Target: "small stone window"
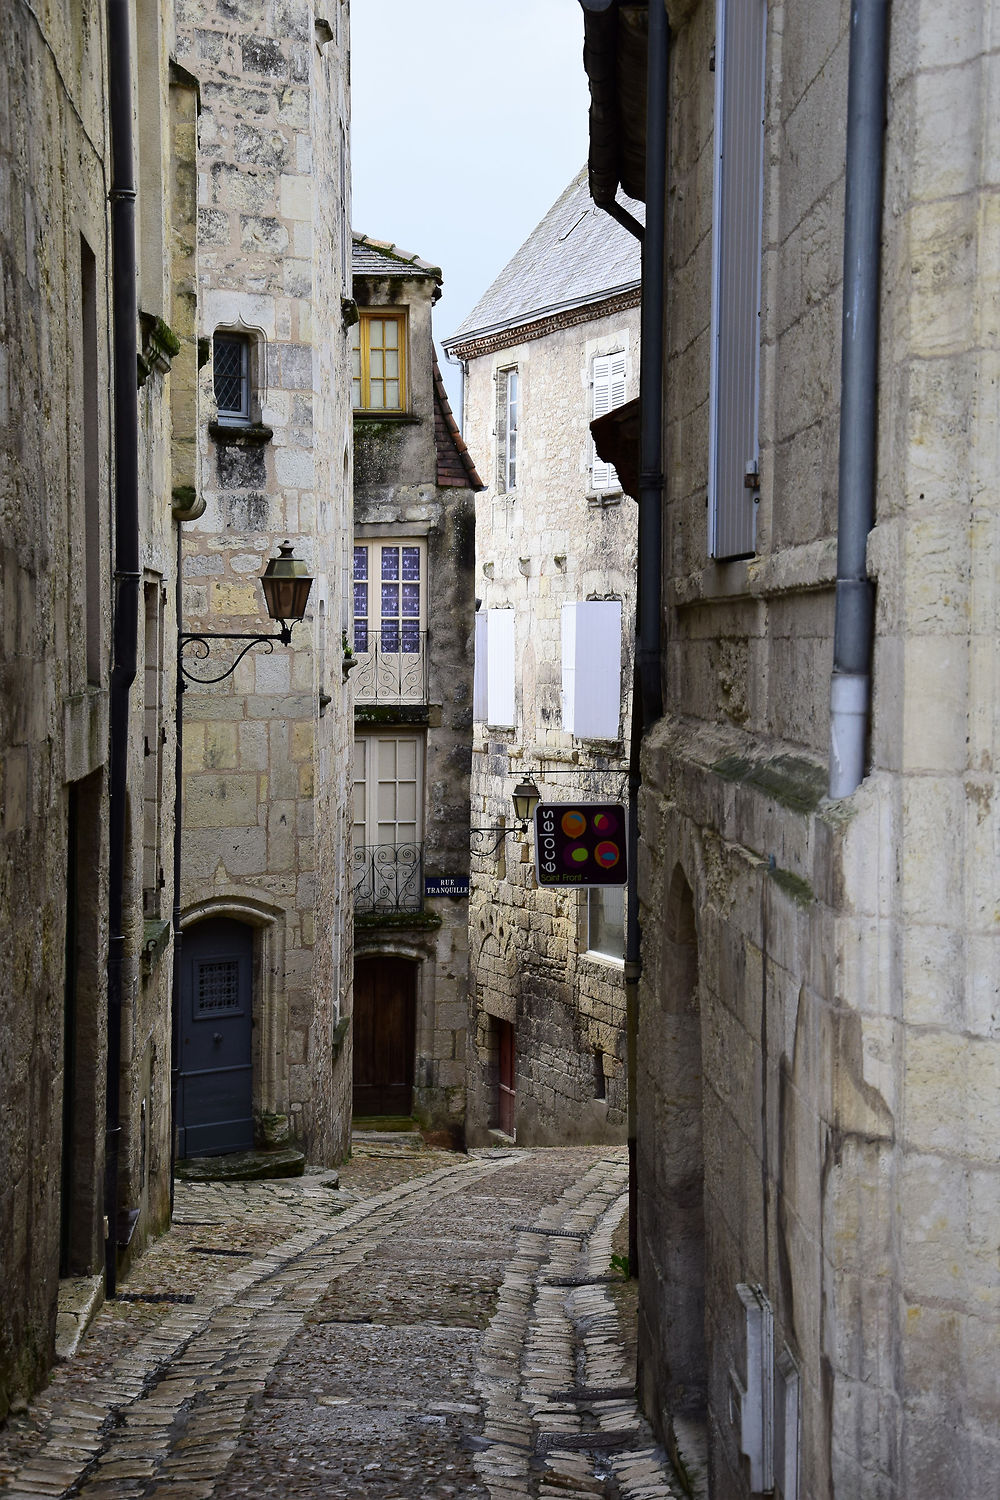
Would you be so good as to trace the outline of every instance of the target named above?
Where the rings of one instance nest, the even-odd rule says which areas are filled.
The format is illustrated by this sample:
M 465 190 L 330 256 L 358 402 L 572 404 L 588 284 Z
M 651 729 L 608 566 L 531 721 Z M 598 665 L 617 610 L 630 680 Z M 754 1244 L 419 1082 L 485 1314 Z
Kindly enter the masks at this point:
M 249 424 L 251 420 L 251 341 L 247 336 L 226 332 L 217 332 L 214 337 L 213 361 L 214 392 L 217 405 L 219 422 L 226 424 Z

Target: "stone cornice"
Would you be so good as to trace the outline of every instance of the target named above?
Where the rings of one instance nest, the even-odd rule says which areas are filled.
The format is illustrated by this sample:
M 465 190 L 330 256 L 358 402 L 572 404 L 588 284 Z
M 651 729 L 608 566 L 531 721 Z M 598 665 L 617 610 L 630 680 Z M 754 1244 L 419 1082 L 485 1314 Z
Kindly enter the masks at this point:
M 445 346 L 449 352 L 464 360 L 474 359 L 500 350 L 544 337 L 551 333 L 639 306 L 641 301 L 641 287 L 636 286 L 602 301 L 580 305 L 553 313 L 538 319 L 483 335 L 462 340 L 446 341 Z

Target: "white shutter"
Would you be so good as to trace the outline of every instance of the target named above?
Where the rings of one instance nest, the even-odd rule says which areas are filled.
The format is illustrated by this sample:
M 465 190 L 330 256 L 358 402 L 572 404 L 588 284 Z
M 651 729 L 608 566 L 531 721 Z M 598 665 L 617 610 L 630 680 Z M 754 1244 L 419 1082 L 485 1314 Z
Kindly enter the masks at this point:
M 515 612 L 511 609 L 492 609 L 488 612 L 487 641 L 487 723 L 501 727 L 515 727 L 515 714 Z
M 572 733 L 575 720 L 576 648 L 576 634 L 577 604 L 563 604 L 561 611 L 562 681 L 562 726 L 565 731 Z
M 593 363 L 593 415 L 595 419 L 625 403 L 625 390 L 626 357 L 624 351 L 613 354 L 595 357 Z M 596 447 L 592 443 L 592 486 L 595 491 L 600 491 L 621 488 L 614 466 L 600 459 Z
M 473 717 L 475 722 L 484 723 L 488 721 L 487 680 L 487 651 L 488 613 L 480 610 L 475 614 L 473 704 Z
M 717 0 L 716 138 L 713 226 L 713 291 L 710 408 L 709 519 L 709 553 L 721 560 L 752 555 L 755 548 L 756 488 L 745 484 L 748 471 L 755 474 L 758 460 L 758 405 L 764 128 L 763 124 L 766 0 Z
M 584 602 L 562 606 L 562 639 L 563 729 L 579 738 L 618 739 L 621 717 L 621 676 L 622 606 L 620 600 Z

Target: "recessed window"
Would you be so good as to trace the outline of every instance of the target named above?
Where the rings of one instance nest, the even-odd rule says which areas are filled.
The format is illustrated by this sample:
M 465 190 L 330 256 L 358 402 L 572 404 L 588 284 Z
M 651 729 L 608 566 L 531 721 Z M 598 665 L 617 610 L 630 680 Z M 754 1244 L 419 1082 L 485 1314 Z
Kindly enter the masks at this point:
M 250 339 L 244 336 L 230 333 L 217 332 L 214 337 L 213 350 L 213 367 L 214 389 L 219 421 L 223 423 L 249 423 L 251 418 L 250 407 Z
M 354 547 L 353 580 L 354 646 L 355 652 L 371 652 L 377 647 L 384 653 L 418 653 L 425 614 L 425 564 L 423 543 L 392 541 L 388 542 L 357 542 Z
M 406 408 L 405 364 L 406 312 L 391 312 L 384 309 L 361 309 L 359 320 L 352 329 L 352 405 L 355 410 L 402 411 Z
M 517 367 L 513 367 L 497 372 L 497 490 L 501 493 L 514 490 L 517 484 L 519 413 L 519 384 Z
M 597 356 L 593 360 L 592 401 L 592 416 L 596 419 L 624 404 L 626 392 L 626 356 L 624 351 L 612 354 Z M 592 471 L 592 488 L 596 492 L 620 491 L 621 485 L 614 467 L 600 458 L 592 439 L 591 467 Z
M 624 962 L 624 887 L 595 887 L 588 890 L 587 925 L 587 951 Z

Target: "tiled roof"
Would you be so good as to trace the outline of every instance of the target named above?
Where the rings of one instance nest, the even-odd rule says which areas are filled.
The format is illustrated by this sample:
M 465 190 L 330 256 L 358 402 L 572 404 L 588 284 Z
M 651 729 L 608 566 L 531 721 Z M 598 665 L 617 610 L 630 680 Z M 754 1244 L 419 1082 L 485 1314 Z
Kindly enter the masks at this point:
M 587 168 L 582 169 L 453 334 L 443 341 L 446 348 L 492 332 L 531 321 L 542 315 L 600 301 L 626 288 L 639 286 L 641 275 L 641 246 L 631 233 L 593 204 L 589 193 Z M 623 203 L 640 222 L 644 222 L 644 206 L 626 198 Z
M 382 241 L 354 232 L 352 236 L 352 270 L 354 275 L 410 275 L 435 278 L 439 282 L 443 279 L 441 269 L 400 248 L 389 242 Z
M 472 458 L 460 433 L 451 408 L 435 353 L 433 362 L 435 442 L 437 455 L 437 468 L 436 483 L 443 487 L 460 487 L 479 491 L 486 488 L 477 472 Z

